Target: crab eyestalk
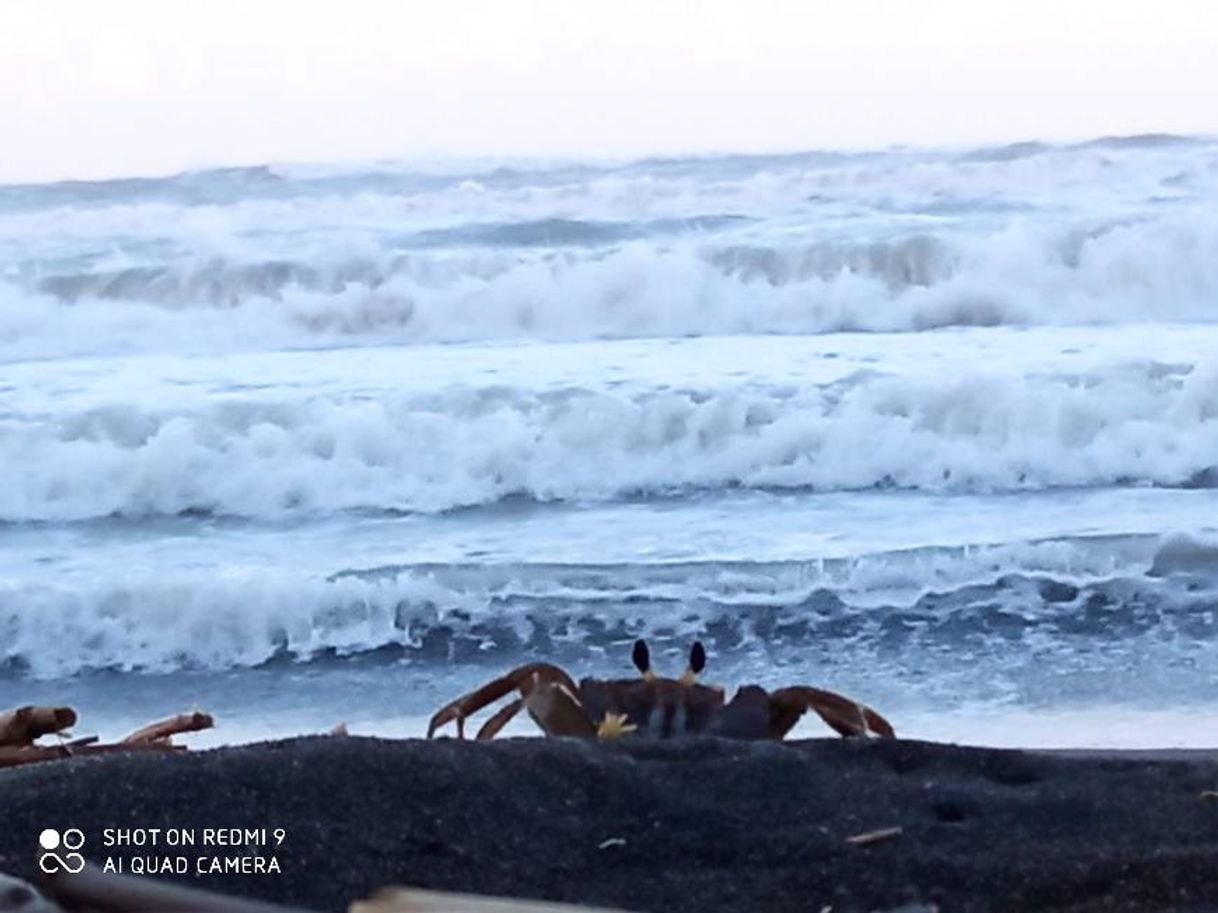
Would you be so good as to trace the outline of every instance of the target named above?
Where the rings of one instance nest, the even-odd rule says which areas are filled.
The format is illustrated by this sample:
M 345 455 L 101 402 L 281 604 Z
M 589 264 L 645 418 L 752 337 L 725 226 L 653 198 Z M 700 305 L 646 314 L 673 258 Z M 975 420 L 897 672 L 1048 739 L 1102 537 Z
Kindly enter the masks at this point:
M 697 677 L 703 670 L 706 664 L 706 652 L 700 641 L 695 641 L 691 647 L 688 667 L 681 677 L 680 682 L 685 685 L 692 685 L 696 683 Z
M 633 646 L 632 655 L 632 661 L 641 674 L 644 680 L 649 682 L 657 680 L 655 674 L 651 669 L 649 648 L 644 640 L 638 639 Z

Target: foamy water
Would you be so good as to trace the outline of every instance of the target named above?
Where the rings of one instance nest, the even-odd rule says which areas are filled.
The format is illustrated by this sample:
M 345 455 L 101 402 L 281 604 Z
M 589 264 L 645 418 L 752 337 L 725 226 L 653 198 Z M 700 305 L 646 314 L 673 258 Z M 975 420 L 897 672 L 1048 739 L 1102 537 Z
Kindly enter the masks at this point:
M 228 733 L 312 731 L 346 719 L 396 732 L 454 693 L 527 658 L 551 658 L 585 674 L 625 674 L 630 640 L 644 634 L 675 664 L 693 637 L 705 639 L 722 682 L 823 683 L 875 703 L 912 735 L 1002 744 L 1199 745 L 1169 721 L 1208 712 L 1218 691 L 1218 215 L 1218 144 L 1204 138 L 1139 137 L 1074 145 L 658 160 L 614 165 L 524 163 L 237 169 L 157 179 L 0 188 L 0 704 L 71 698 L 103 728 L 197 704 L 228 716 Z

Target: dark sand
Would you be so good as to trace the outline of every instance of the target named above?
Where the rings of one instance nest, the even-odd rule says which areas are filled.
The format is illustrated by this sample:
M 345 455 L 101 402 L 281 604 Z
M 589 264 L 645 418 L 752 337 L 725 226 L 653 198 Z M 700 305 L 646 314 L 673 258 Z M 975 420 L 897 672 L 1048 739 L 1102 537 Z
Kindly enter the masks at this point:
M 601 745 L 561 740 L 524 739 L 483 744 L 323 737 L 171 756 L 138 755 L 73 760 L 0 771 L 0 870 L 30 878 L 34 842 L 44 826 L 83 828 L 90 859 L 140 852 L 101 849 L 102 827 L 284 827 L 288 838 L 276 852 L 283 874 L 194 878 L 198 886 L 333 911 L 387 883 L 588 903 L 643 911 L 867 911 L 920 901 L 938 903 L 944 911 L 993 910 L 1218 910 L 1218 800 L 1200 798 L 1203 790 L 1218 789 L 1218 755 L 1208 753 L 1051 755 L 896 742 L 813 741 L 778 745 L 706 741 Z M 846 836 L 887 827 L 904 828 L 896 839 L 867 847 L 849 846 Z M 231 852 L 196 847 L 188 856 Z M 163 847 L 147 851 L 162 856 L 182 852 Z

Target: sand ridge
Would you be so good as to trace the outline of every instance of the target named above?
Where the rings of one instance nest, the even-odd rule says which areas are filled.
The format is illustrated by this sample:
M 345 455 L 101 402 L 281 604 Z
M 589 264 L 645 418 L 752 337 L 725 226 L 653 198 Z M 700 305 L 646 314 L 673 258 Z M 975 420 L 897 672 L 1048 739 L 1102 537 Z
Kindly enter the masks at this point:
M 179 876 L 195 885 L 320 910 L 339 910 L 387 883 L 578 902 L 642 911 L 880 911 L 911 903 L 936 903 L 944 910 L 1218 910 L 1218 802 L 1201 794 L 1218 787 L 1215 753 L 1034 753 L 904 741 L 815 740 L 782 744 L 696 739 L 660 743 L 628 740 L 610 745 L 567 740 L 515 739 L 486 743 L 378 739 L 334 736 L 265 743 L 171 756 L 84 758 L 1 771 L 0 870 L 30 878 L 32 847 L 42 827 L 74 827 L 85 831 L 90 859 L 101 860 L 103 828 L 283 828 L 279 875 Z M 855 845 L 847 838 L 898 828 L 896 835 Z

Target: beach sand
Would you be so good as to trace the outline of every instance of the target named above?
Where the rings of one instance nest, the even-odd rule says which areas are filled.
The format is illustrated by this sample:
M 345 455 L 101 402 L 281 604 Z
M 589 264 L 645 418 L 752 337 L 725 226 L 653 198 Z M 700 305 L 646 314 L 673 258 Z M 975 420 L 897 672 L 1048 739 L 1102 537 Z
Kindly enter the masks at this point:
M 34 846 L 43 828 L 80 828 L 90 860 L 186 857 L 193 872 L 199 858 L 245 853 L 276 858 L 280 874 L 180 876 L 196 886 L 322 910 L 337 910 L 387 884 L 589 903 L 640 911 L 865 911 L 934 903 L 944 910 L 1218 910 L 1218 800 L 1202 794 L 1218 788 L 1218 751 L 1036 753 L 923 743 L 819 740 L 780 744 L 704 740 L 594 744 L 563 740 L 513 739 L 490 743 L 399 741 L 337 736 L 248 745 L 172 756 L 136 755 L 71 760 L 0 771 L 0 870 L 31 879 Z M 284 829 L 282 846 L 105 847 L 105 828 L 187 829 L 201 842 L 204 828 Z M 846 838 L 893 827 L 900 833 L 869 845 L 852 845 Z

